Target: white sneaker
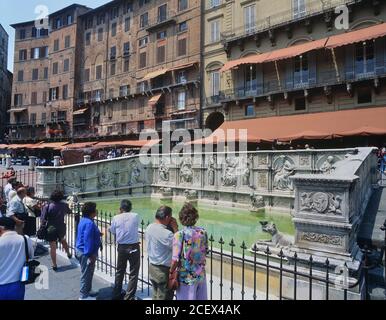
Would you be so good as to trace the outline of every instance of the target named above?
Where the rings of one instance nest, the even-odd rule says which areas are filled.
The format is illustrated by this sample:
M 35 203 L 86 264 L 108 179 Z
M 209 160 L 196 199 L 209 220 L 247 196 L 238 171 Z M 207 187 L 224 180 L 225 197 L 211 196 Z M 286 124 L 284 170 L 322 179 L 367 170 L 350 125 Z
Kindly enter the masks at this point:
M 86 298 L 79 298 L 79 301 L 88 301 L 86 300 L 91 301 L 96 301 L 96 298 L 90 297 L 90 296 Z

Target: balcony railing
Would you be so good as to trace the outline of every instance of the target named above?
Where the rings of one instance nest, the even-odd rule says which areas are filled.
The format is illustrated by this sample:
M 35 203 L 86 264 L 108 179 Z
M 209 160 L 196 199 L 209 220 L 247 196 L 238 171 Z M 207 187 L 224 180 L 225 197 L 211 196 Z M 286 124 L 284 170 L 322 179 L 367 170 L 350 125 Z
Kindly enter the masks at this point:
M 148 23 L 148 27 L 147 25 L 146 30 L 151 32 L 152 30 L 160 28 L 166 26 L 164 25 L 172 24 L 176 23 L 176 12 L 174 11 L 168 11 L 164 14 L 159 14 L 155 17 L 154 18 L 149 20 Z
M 318 15 L 327 11 L 329 11 L 338 6 L 352 4 L 361 1 L 359 0 L 327 0 L 323 1 L 317 0 L 310 0 L 312 1 L 307 1 L 306 10 L 301 12 L 296 12 L 292 9 L 281 12 L 275 14 L 256 21 L 249 24 L 238 27 L 229 32 L 225 32 L 221 34 L 222 38 L 224 42 L 231 42 L 246 37 L 250 36 L 287 24 L 291 22 L 295 22 Z
M 358 81 L 372 80 L 378 78 L 382 78 L 386 77 L 386 72 L 382 73 L 369 72 L 367 73 L 339 74 L 338 78 L 335 70 L 328 70 L 318 74 L 316 81 L 309 81 L 311 80 L 300 82 L 286 82 L 282 80 L 279 85 L 279 81 L 265 81 L 260 87 L 256 86 L 248 88 L 244 86 L 236 86 L 232 89 L 220 91 L 218 95 L 212 96 L 207 98 L 207 105 L 213 105 L 236 100 L 240 100 L 277 94 L 287 92 L 296 91 L 328 86 L 343 84 Z

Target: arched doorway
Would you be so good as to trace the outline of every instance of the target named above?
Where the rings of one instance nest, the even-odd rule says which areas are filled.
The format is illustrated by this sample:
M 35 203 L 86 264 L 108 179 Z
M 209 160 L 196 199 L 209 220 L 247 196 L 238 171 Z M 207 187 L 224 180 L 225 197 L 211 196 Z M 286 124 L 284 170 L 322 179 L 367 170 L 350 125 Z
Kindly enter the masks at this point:
M 224 123 L 225 119 L 224 114 L 220 112 L 212 112 L 207 118 L 205 122 L 205 126 L 206 128 L 211 130 L 214 131 L 217 129 Z

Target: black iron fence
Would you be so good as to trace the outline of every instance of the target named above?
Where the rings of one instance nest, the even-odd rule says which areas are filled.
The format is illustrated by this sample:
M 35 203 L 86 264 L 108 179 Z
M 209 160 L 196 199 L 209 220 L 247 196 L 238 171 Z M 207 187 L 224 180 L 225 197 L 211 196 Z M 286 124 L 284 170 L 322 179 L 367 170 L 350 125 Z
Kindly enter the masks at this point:
M 37 181 L 37 175 L 36 171 L 32 171 L 28 169 L 24 169 L 20 170 L 14 171 L 12 175 L 10 170 L 6 171 L 0 173 L 1 183 L 0 181 L 1 192 L 0 196 L 2 196 L 4 192 L 2 192 L 10 177 L 14 177 L 17 181 L 22 183 L 24 186 L 33 187 L 36 189 Z
M 310 255 L 308 259 L 300 258 L 296 252 L 291 255 L 285 255 L 283 250 L 274 253 L 275 249 L 268 246 L 263 250 L 256 245 L 248 247 L 246 243 L 238 244 L 232 239 L 228 243 L 222 238 L 217 240 L 209 236 L 209 252 L 207 256 L 207 272 L 208 296 L 210 300 L 332 300 L 369 299 L 369 270 L 374 267 L 370 261 L 371 250 L 366 248 L 362 249 L 363 255 L 359 271 L 354 277 L 345 275 L 345 268 L 348 273 L 347 265 L 340 269 L 341 274 L 337 274 L 329 259 L 322 261 Z M 97 270 L 109 277 L 115 277 L 117 262 L 117 248 L 114 236 L 109 231 L 114 214 L 101 211 L 95 221 L 103 236 L 102 246 L 97 262 Z M 146 254 L 145 231 L 150 222 L 142 221 L 139 232 L 141 245 L 141 268 L 139 278 L 139 292 L 145 297 L 151 297 L 151 284 L 149 280 L 149 260 Z M 75 254 L 77 224 L 80 219 L 79 205 L 74 214 L 66 217 L 68 243 L 72 254 Z M 128 284 L 128 272 L 123 281 Z

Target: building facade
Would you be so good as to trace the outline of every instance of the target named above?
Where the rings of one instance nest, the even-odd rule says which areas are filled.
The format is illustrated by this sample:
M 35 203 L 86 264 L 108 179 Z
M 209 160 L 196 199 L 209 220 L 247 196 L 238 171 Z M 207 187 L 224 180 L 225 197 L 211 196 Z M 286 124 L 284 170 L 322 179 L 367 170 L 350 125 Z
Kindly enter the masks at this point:
M 8 35 L 4 28 L 0 24 L 0 140 L 3 140 L 6 131 L 5 129 L 9 120 L 9 116 L 8 111 L 10 104 L 12 80 L 12 73 L 8 71 L 7 65 L 8 61 Z
M 12 25 L 16 31 L 15 54 L 15 74 L 9 134 L 9 141 L 85 139 L 110 136 L 137 136 L 144 129 L 161 130 L 163 122 L 169 122 L 171 129 L 180 128 L 194 129 L 200 127 L 201 93 L 200 89 L 201 27 L 201 4 L 200 0 L 140 1 L 115 0 L 95 9 L 91 9 L 78 5 L 73 5 L 49 15 L 49 29 L 36 29 L 34 21 Z
M 225 120 L 229 121 L 286 115 L 384 106 L 386 101 L 386 41 L 385 34 L 376 34 L 374 27 L 386 21 L 386 4 L 381 1 L 364 1 L 334 0 L 322 2 L 318 0 L 248 1 L 240 1 L 211 0 L 206 2 L 204 17 L 206 28 L 205 32 L 203 69 L 205 70 L 203 83 L 204 97 L 203 101 L 204 125 L 214 130 Z M 348 41 L 333 47 L 326 48 L 328 38 L 345 33 L 348 38 L 355 37 L 356 30 L 369 31 L 369 37 L 364 41 Z M 349 30 L 338 30 L 335 26 L 335 19 L 339 16 L 335 12 L 335 8 L 345 4 L 347 8 L 349 26 Z

